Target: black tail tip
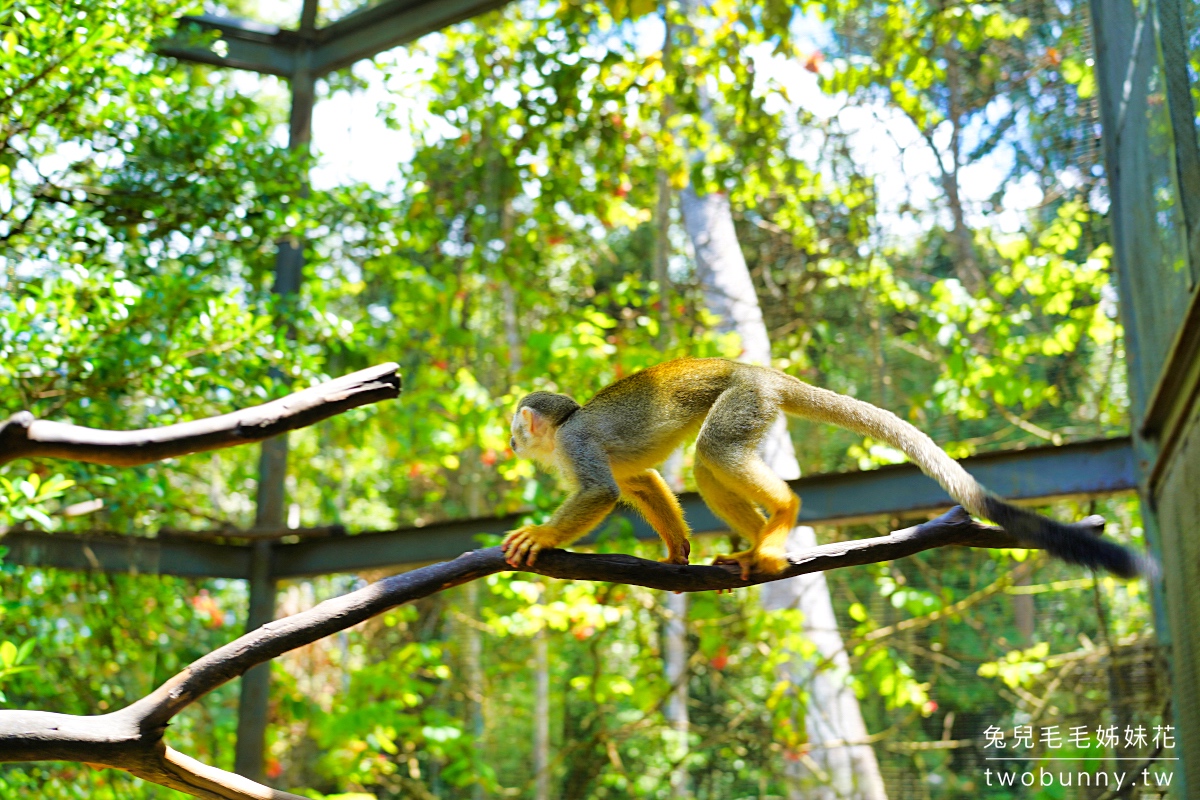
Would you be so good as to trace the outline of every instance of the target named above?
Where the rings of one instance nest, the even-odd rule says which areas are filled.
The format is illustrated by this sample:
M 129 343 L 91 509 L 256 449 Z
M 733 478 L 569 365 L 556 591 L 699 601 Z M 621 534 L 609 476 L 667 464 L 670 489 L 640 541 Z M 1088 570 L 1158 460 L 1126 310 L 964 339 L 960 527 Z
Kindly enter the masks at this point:
M 998 498 L 988 497 L 985 503 L 986 515 L 1019 540 L 1041 549 L 1062 560 L 1095 569 L 1105 570 L 1121 578 L 1132 579 L 1141 576 L 1153 581 L 1159 578 L 1161 570 L 1156 560 L 1103 537 L 1105 519 L 1097 514 L 1075 523 L 1065 524 L 1010 504 Z
M 1151 555 L 1137 552 L 1125 546 L 1107 539 L 1099 539 L 1105 546 L 1097 552 L 1093 563 L 1086 564 L 1098 569 L 1105 569 L 1122 578 L 1129 579 L 1143 577 L 1150 581 L 1155 581 L 1161 579 L 1161 568 L 1157 560 Z M 1081 528 L 1096 537 L 1103 537 L 1106 519 L 1099 515 L 1092 515 L 1068 527 Z

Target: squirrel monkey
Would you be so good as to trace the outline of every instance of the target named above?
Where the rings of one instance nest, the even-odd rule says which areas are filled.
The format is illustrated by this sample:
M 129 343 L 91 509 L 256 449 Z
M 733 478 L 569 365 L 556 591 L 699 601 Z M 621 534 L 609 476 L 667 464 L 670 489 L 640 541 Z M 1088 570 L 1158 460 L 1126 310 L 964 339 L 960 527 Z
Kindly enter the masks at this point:
M 1148 560 L 1113 542 L 1096 537 L 1086 526 L 1060 523 L 1008 503 L 990 493 L 921 431 L 892 413 L 862 401 L 810 385 L 774 369 L 715 358 L 681 358 L 652 367 L 611 384 L 582 406 L 566 395 L 537 391 L 521 399 L 512 422 L 512 450 L 559 474 L 573 490 L 545 525 L 525 525 L 507 534 L 502 545 L 509 565 L 533 564 L 540 550 L 568 545 L 598 525 L 622 498 L 641 512 L 667 545 L 666 563 L 687 564 L 690 552 L 689 533 L 678 500 L 655 468 L 683 441 L 698 432 L 693 473 L 701 496 L 717 516 L 753 545 L 744 551 L 718 557 L 713 563 L 738 565 L 744 580 L 753 572 L 774 576 L 789 566 L 784 553 L 785 539 L 796 522 L 801 500 L 758 456 L 757 447 L 779 412 L 839 426 L 886 443 L 902 451 L 972 514 L 994 521 L 1019 540 L 1069 562 L 1101 568 L 1127 578 L 1148 571 Z

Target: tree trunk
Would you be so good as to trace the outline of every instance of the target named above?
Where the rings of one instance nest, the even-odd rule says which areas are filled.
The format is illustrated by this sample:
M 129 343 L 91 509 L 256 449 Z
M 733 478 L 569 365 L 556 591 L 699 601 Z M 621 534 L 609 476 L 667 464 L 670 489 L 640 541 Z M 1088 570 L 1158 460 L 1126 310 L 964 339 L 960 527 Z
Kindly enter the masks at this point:
M 547 629 L 544 627 L 535 634 L 534 645 L 535 698 L 534 721 L 534 742 L 535 800 L 550 800 L 550 742 L 549 738 L 550 726 L 550 701 L 548 643 Z
M 868 735 L 856 697 L 847 682 L 849 666 L 824 575 L 818 573 L 775 583 L 763 590 L 762 601 L 767 610 L 795 607 L 802 611 L 804 632 L 817 647 L 822 670 L 796 656 L 786 667 L 790 681 L 807 689 L 806 727 L 812 756 L 823 776 L 796 762 L 790 794 L 794 798 L 851 798 L 855 800 L 886 800 L 886 792 L 873 750 L 867 743 L 842 747 L 842 743 L 864 742 Z M 709 309 L 721 317 L 720 330 L 739 334 L 742 344 L 741 360 L 770 365 L 770 343 L 757 295 L 737 238 L 728 197 L 720 192 L 699 196 L 689 186 L 681 194 L 682 217 L 695 252 L 697 270 Z M 778 417 L 759 449 L 764 461 L 784 479 L 799 478 L 800 471 L 784 417 Z M 815 546 L 815 533 L 811 527 L 799 526 L 789 536 L 788 550 Z M 701 88 L 700 95 L 702 113 L 712 125 L 711 105 Z
M 473 581 L 466 585 L 466 615 L 468 619 L 463 621 L 464 649 L 464 667 L 468 705 L 468 720 L 469 732 L 474 741 L 473 758 L 478 764 L 484 763 L 485 720 L 483 702 L 485 692 L 482 659 L 482 639 L 479 629 L 473 624 L 478 617 L 478 583 Z M 471 786 L 471 800 L 485 800 L 486 790 L 482 782 L 477 781 Z
M 673 730 L 673 745 L 668 751 L 668 759 L 676 764 L 670 775 L 671 797 L 677 800 L 684 800 L 689 796 L 686 761 L 688 750 L 689 717 L 687 704 L 688 698 L 688 679 L 686 623 L 689 596 L 685 593 L 668 593 L 666 607 L 670 614 L 664 632 L 664 656 L 666 677 L 672 687 L 665 715 Z
M 689 749 L 689 680 L 687 638 L 688 595 L 684 593 L 664 594 L 667 621 L 663 631 L 664 672 L 671 689 L 664 715 L 673 732 L 667 754 L 668 759 L 675 764 L 669 776 L 671 800 L 686 800 L 689 796 L 687 756 Z M 671 188 L 666 170 L 659 168 L 656 174 L 658 193 L 656 215 L 655 278 L 659 287 L 660 343 L 669 343 L 672 323 L 668 272 Z M 677 493 L 684 491 L 683 469 L 684 451 L 682 447 L 674 450 L 659 470 L 669 487 Z M 668 21 L 668 33 L 664 51 L 664 62 L 670 57 L 670 37 Z M 664 119 L 671 115 L 671 103 L 668 96 L 663 109 Z
M 850 668 L 823 573 L 817 573 L 771 584 L 763 589 L 762 600 L 765 609 L 797 608 L 803 612 L 803 631 L 816 646 L 821 662 L 831 666 L 818 670 L 796 657 L 787 667 L 791 683 L 808 689 L 806 726 L 812 757 L 828 778 L 821 787 L 814 786 L 817 776 L 797 761 L 792 796 L 796 798 L 854 798 L 858 800 L 884 800 L 886 793 L 873 750 L 866 744 L 840 746 L 844 743 L 865 742 L 867 733 L 857 699 L 847 681 Z M 743 345 L 741 360 L 770 365 L 770 344 L 753 283 L 738 243 L 728 199 L 723 193 L 699 197 L 689 188 L 682 193 L 681 204 L 685 225 L 695 250 L 697 268 L 709 309 L 721 316 L 721 329 L 738 333 Z M 785 420 L 781 415 L 763 441 L 760 455 L 784 479 L 799 478 L 800 472 Z M 789 551 L 815 546 L 815 533 L 811 527 L 799 526 L 789 535 Z
M 962 84 L 960 54 L 952 40 L 945 46 L 945 55 L 947 62 L 947 85 L 949 92 L 948 112 L 952 127 L 950 154 L 952 166 L 947 171 L 940 153 L 934 152 L 941 169 L 943 188 L 950 206 L 954 227 L 952 233 L 956 258 L 955 272 L 965 289 L 973 295 L 979 294 L 986 283 L 975 253 L 972 231 L 966 221 L 964 208 L 960 192 L 959 172 L 962 165 L 962 113 L 961 88 Z
M 659 344 L 669 343 L 672 320 L 669 271 L 670 239 L 670 209 L 672 204 L 671 185 L 667 171 L 660 165 L 656 171 L 657 202 L 654 219 L 655 223 L 654 276 L 659 292 Z M 670 71 L 672 43 L 671 21 L 668 13 L 664 13 L 665 36 L 662 57 L 664 70 Z M 674 105 L 670 94 L 666 92 L 660 111 L 660 123 L 665 131 L 668 127 L 670 118 L 674 111 Z M 678 480 L 680 474 L 676 471 L 674 480 Z M 668 483 L 672 483 L 673 478 L 667 477 Z M 677 456 L 682 451 L 676 450 Z
M 668 758 L 676 764 L 670 775 L 671 797 L 675 800 L 685 800 L 689 795 L 687 758 L 689 747 L 689 729 L 690 723 L 688 706 L 689 682 L 687 635 L 688 595 L 684 593 L 665 594 L 668 619 L 664 632 L 664 673 L 672 688 L 665 715 L 674 732 L 674 745 L 668 752 Z M 684 489 L 683 474 L 683 448 L 677 448 L 662 466 L 660 472 L 673 491 L 679 492 Z

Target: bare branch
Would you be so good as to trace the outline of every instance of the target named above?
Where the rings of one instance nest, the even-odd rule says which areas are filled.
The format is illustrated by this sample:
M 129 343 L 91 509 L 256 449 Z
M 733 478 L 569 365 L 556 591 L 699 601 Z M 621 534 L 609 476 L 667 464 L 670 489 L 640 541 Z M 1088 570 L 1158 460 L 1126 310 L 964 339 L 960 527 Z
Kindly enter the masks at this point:
M 393 576 L 284 619 L 273 621 L 202 657 L 147 696 L 117 712 L 96 716 L 76 716 L 36 711 L 0 711 L 0 761 L 71 760 L 122 768 L 142 778 L 201 797 L 219 800 L 295 800 L 299 796 L 276 790 L 196 761 L 167 747 L 162 737 L 172 717 L 213 689 L 284 653 L 353 626 L 396 606 L 490 574 L 510 570 L 499 546 L 467 552 L 456 559 Z M 626 555 L 577 553 L 560 550 L 544 550 L 526 571 L 557 578 L 614 582 L 667 590 L 696 592 L 743 587 L 820 571 L 891 560 L 941 546 L 1014 547 L 1021 545 L 1003 529 L 977 523 L 959 506 L 934 520 L 880 537 L 823 545 L 788 555 L 790 565 L 782 574 L 741 579 L 736 565 L 688 566 L 670 565 Z M 1104 519 L 1094 516 L 1084 521 L 1101 533 Z
M 258 664 L 353 626 L 389 609 L 471 580 L 509 569 L 499 547 L 467 552 L 458 558 L 383 579 L 354 592 L 325 601 L 306 611 L 269 623 L 202 657 L 147 696 L 126 709 L 135 715 L 143 729 L 165 726 L 173 716 L 200 697 Z M 7 737 L 4 712 L 0 712 L 0 761 L 6 758 Z M 598 556 L 563 552 L 570 557 L 588 559 Z
M 0 425 L 0 465 L 21 457 L 51 457 L 118 466 L 132 466 L 192 453 L 219 449 L 262 440 L 287 431 L 307 426 L 350 409 L 398 396 L 402 385 L 397 364 L 389 363 L 362 370 L 261 405 L 214 417 L 157 428 L 128 431 L 108 431 L 35 419 L 29 411 L 18 412 Z
M 167 786 L 201 797 L 206 796 L 200 792 L 209 792 L 210 796 L 230 800 L 309 800 L 302 796 L 264 786 L 242 776 L 204 764 L 164 745 L 163 750 L 163 765 L 170 774 L 170 782 L 162 782 Z
M 666 564 L 618 554 L 587 555 L 558 550 L 546 550 L 538 554 L 536 566 L 525 570 L 556 578 L 606 581 L 639 585 L 661 590 L 695 592 L 739 588 L 827 570 L 892 560 L 934 548 L 953 545 L 991 548 L 1026 547 L 1002 529 L 976 522 L 958 505 L 943 515 L 920 525 L 893 532 L 887 536 L 826 544 L 788 555 L 789 568 L 774 576 L 752 575 L 748 581 L 741 580 L 737 568 L 731 565 L 685 566 Z M 1084 521 L 1102 531 L 1103 522 L 1101 517 L 1090 517 Z

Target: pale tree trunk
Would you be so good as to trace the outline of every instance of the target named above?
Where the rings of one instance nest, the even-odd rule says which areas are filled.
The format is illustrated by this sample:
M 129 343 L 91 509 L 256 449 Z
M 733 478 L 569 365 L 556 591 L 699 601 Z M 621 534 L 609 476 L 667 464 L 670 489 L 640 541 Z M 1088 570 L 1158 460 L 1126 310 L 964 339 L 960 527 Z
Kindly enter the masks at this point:
M 690 724 L 688 707 L 689 683 L 687 636 L 688 595 L 684 593 L 669 593 L 665 595 L 667 619 L 663 635 L 664 669 L 668 684 L 672 687 L 665 710 L 665 717 L 673 731 L 672 746 L 668 751 L 668 759 L 676 764 L 670 775 L 671 797 L 675 800 L 686 800 L 689 796 L 687 758 L 689 747 L 688 737 Z M 683 449 L 676 449 L 662 466 L 661 472 L 667 484 L 678 493 L 684 489 L 682 478 Z
M 883 800 L 887 796 L 873 750 L 868 744 L 843 745 L 867 740 L 867 732 L 857 700 L 849 681 L 849 661 L 839 632 L 828 587 L 821 572 L 764 585 L 761 598 L 765 609 L 798 608 L 803 614 L 803 632 L 816 646 L 821 670 L 797 657 L 788 666 L 790 682 L 807 690 L 806 727 L 812 758 L 820 772 L 798 763 L 792 790 L 792 798 L 853 798 L 857 800 Z M 689 188 L 682 192 L 681 205 L 685 225 L 695 250 L 696 264 L 709 309 L 721 316 L 721 329 L 739 334 L 743 347 L 740 360 L 770 365 L 770 345 L 754 286 L 738 242 L 728 199 L 723 193 L 698 196 Z M 765 462 L 784 479 L 799 478 L 800 470 L 784 418 L 778 418 L 759 450 Z M 817 543 L 812 527 L 799 526 L 789 535 L 788 551 L 812 547 Z
M 809 764 L 797 762 L 790 791 L 791 798 L 851 798 L 855 800 L 886 800 L 886 792 L 873 750 L 865 743 L 867 732 L 856 697 L 848 681 L 849 665 L 824 575 L 818 573 L 769 584 L 761 590 L 764 609 L 798 608 L 803 614 L 803 632 L 816 645 L 820 669 L 796 656 L 786 666 L 791 682 L 807 690 L 806 731 L 812 749 Z M 728 197 L 721 192 L 698 196 L 689 186 L 681 194 L 682 217 L 695 253 L 697 270 L 709 309 L 721 317 L 720 330 L 738 333 L 743 347 L 740 360 L 770 365 L 770 343 L 754 286 L 737 238 Z M 759 449 L 764 461 L 784 479 L 795 479 L 801 474 L 783 415 L 778 417 Z M 814 529 L 802 525 L 790 532 L 788 550 L 802 549 L 816 545 Z M 701 87 L 701 112 L 710 125 L 713 121 L 710 102 Z
M 521 349 L 522 341 L 518 323 L 517 300 L 511 277 L 516 270 L 509 270 L 507 276 L 500 281 L 500 285 L 503 308 L 502 316 L 505 339 L 508 349 L 508 377 L 510 384 L 520 372 L 523 364 Z M 511 256 L 508 251 L 511 244 L 513 224 L 513 212 L 511 199 L 506 199 L 501 204 L 501 218 L 500 223 L 501 237 L 504 247 L 504 258 L 511 261 Z
M 960 192 L 960 170 L 963 164 L 962 145 L 961 54 L 952 40 L 946 44 L 944 53 L 947 65 L 948 113 L 952 128 L 949 157 L 952 165 L 947 170 L 942 155 L 933 143 L 932 130 L 927 136 L 940 169 L 943 187 L 950 207 L 953 223 L 952 236 L 956 258 L 955 273 L 966 290 L 973 295 L 978 295 L 986 283 L 975 252 L 972 232 L 965 218 L 965 211 Z
M 466 585 L 466 619 L 462 622 L 464 637 L 464 667 L 468 705 L 468 724 L 470 735 L 474 738 L 473 757 L 480 765 L 483 761 L 483 755 L 485 732 L 485 720 L 483 703 L 484 693 L 484 679 L 482 663 L 482 641 L 481 634 L 475 623 L 478 617 L 478 609 L 479 603 L 477 582 L 473 581 Z M 476 782 L 471 789 L 472 800 L 484 800 L 486 793 L 484 785 L 480 782 Z
M 687 704 L 688 698 L 688 662 L 686 631 L 686 622 L 688 610 L 688 596 L 684 593 L 669 593 L 667 597 L 666 607 L 669 614 L 665 628 L 664 657 L 666 678 L 672 687 L 665 715 L 673 730 L 673 746 L 668 752 L 668 758 L 676 764 L 670 775 L 671 797 L 681 800 L 689 797 L 686 761 L 688 750 L 689 717 Z
M 660 165 L 656 171 L 657 201 L 655 215 L 656 234 L 654 256 L 654 276 L 659 292 L 659 343 L 669 343 L 671 336 L 671 299 L 669 271 L 670 241 L 670 211 L 672 203 L 671 183 L 666 169 Z M 662 57 L 664 70 L 670 70 L 672 48 L 672 31 L 669 13 L 664 13 L 665 36 Z M 660 113 L 660 123 L 664 131 L 668 128 L 670 116 L 675 112 L 671 96 L 668 92 L 664 97 Z M 665 476 L 669 484 L 674 485 L 673 481 L 682 485 L 679 469 L 681 462 L 676 462 L 674 476 Z M 676 450 L 676 457 L 681 458 L 682 450 Z
M 823 573 L 814 573 L 788 580 L 775 582 L 764 587 L 761 600 L 765 609 L 799 608 L 804 615 L 803 630 L 816 647 L 821 668 L 797 656 L 789 662 L 790 682 L 808 691 L 805 722 L 812 763 L 793 762 L 794 784 L 789 787 L 789 799 L 794 800 L 849 798 L 856 800 L 886 800 L 887 794 L 873 749 L 865 742 L 868 735 L 858 702 L 850 683 L 850 665 L 834 615 L 830 593 Z M 789 536 L 788 549 L 803 549 L 817 545 L 812 527 L 798 526 Z
M 656 212 L 656 238 L 654 268 L 654 276 L 659 292 L 659 342 L 669 342 L 671 317 L 670 279 L 668 270 L 670 244 L 669 240 L 670 212 L 671 203 L 669 178 L 665 170 L 660 168 L 656 174 L 656 182 L 658 190 L 658 196 Z
M 550 706 L 549 667 L 547 631 L 544 626 L 536 633 L 534 641 L 534 674 L 535 678 L 534 741 L 535 800 L 550 800 L 550 719 Z
M 665 594 L 666 623 L 663 634 L 664 672 L 671 689 L 664 716 L 674 732 L 667 757 L 676 764 L 670 773 L 671 800 L 686 800 L 689 796 L 687 758 L 689 747 L 688 735 L 690 722 L 688 708 L 689 684 L 687 641 L 688 596 L 683 593 Z M 671 310 L 668 272 L 671 189 L 666 171 L 660 168 L 656 174 L 658 193 L 656 216 L 655 278 L 659 285 L 660 307 L 659 313 L 660 327 L 659 342 L 665 344 L 670 341 Z M 659 469 L 668 486 L 677 493 L 684 490 L 683 472 L 684 456 L 682 448 L 677 448 Z M 663 60 L 669 57 L 670 38 L 668 34 Z M 664 108 L 664 117 L 670 117 L 669 98 Z

